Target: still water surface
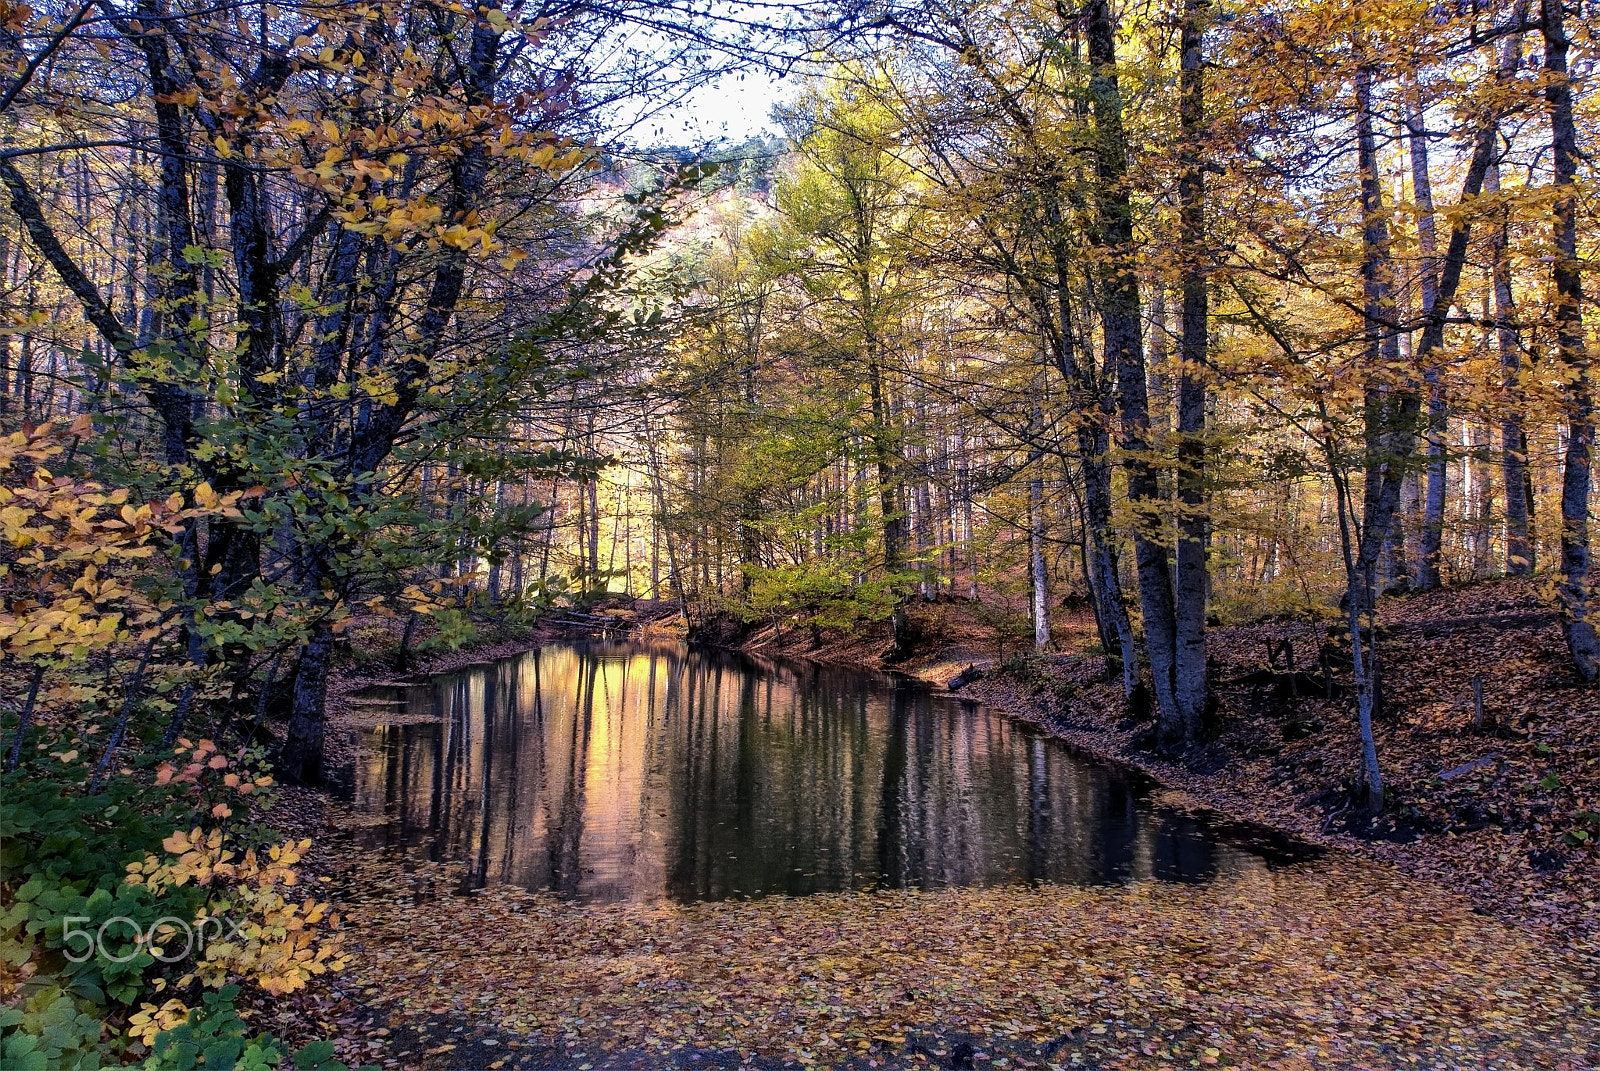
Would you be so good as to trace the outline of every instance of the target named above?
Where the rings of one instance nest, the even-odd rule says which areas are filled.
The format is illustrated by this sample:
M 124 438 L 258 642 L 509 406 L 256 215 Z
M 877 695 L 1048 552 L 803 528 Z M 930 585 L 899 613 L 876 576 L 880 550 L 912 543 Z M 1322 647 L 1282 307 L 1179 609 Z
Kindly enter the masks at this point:
M 472 885 L 508 884 L 588 901 L 703 900 L 883 887 L 935 887 L 1032 881 L 1096 884 L 1147 880 L 1196 882 L 1266 865 L 1255 853 L 1226 843 L 1196 819 L 1155 804 L 1142 778 L 1090 760 L 993 710 L 912 683 L 864 671 L 773 662 L 732 653 L 680 646 L 601 642 L 555 646 L 434 678 L 429 684 L 372 695 L 393 705 L 397 724 L 363 731 L 354 780 L 356 805 L 386 819 L 369 830 L 372 842 L 466 863 Z

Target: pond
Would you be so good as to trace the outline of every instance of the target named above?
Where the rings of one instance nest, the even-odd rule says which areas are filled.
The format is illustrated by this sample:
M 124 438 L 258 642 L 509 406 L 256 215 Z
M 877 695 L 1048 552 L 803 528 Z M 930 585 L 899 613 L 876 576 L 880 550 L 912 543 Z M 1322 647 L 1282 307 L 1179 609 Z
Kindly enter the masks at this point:
M 1202 882 L 1269 866 L 1275 858 L 1184 813 L 1156 804 L 1150 782 L 1122 768 L 1093 761 L 998 711 L 908 680 L 860 670 L 772 661 L 729 652 L 667 644 L 595 642 L 554 646 L 440 676 L 414 687 L 369 693 L 366 701 L 391 704 L 395 724 L 360 731 L 353 802 L 376 820 L 365 832 L 370 847 L 395 847 L 465 864 L 470 885 L 507 884 L 585 901 L 708 900 L 888 887 L 941 887 L 1023 882 L 1102 884 L 1142 881 Z

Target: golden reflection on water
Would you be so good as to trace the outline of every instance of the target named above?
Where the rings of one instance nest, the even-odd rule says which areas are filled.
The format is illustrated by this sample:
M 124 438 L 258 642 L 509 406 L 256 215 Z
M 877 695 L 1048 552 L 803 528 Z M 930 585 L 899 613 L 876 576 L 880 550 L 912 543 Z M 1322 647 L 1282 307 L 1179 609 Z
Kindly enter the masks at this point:
M 1146 880 L 1198 881 L 1264 865 L 1257 856 L 1216 842 L 1194 819 L 1152 805 L 1144 787 L 1122 772 L 1084 759 L 995 711 L 865 672 L 779 663 L 676 645 L 599 643 L 549 647 L 494 664 L 469 668 L 397 694 L 408 723 L 365 731 L 355 779 L 355 804 L 390 819 L 371 833 L 374 841 L 466 863 L 474 885 L 509 884 L 586 900 L 707 899 L 887 886 L 955 886 L 1038 880 L 1086 884 Z

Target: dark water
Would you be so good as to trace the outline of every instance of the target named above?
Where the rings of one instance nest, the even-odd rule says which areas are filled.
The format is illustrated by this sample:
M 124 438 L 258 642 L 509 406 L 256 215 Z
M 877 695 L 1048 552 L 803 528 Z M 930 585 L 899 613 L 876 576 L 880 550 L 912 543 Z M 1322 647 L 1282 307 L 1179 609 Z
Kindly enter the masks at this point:
M 435 678 L 429 685 L 377 695 L 411 718 L 428 714 L 437 720 L 365 730 L 353 781 L 356 804 L 389 820 L 369 832 L 375 842 L 465 861 L 474 885 L 506 883 L 586 900 L 702 900 L 878 887 L 933 887 L 1029 881 L 1093 884 L 1146 880 L 1198 882 L 1265 865 L 1261 857 L 1223 842 L 1196 819 L 1152 804 L 1148 786 L 1131 774 L 1087 760 L 998 712 L 889 677 L 852 670 L 775 663 L 722 652 L 668 645 L 596 643 L 553 647 Z

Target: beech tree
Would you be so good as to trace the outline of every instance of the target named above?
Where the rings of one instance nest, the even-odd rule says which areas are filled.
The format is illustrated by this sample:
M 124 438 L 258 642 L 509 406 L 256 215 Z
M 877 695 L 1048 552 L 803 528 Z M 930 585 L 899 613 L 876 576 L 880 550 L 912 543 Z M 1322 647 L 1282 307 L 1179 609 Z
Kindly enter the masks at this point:
M 182 560 L 185 658 L 196 681 L 221 660 L 246 677 L 280 649 L 292 655 L 290 728 L 278 762 L 292 779 L 317 777 L 329 653 L 356 600 L 376 593 L 425 612 L 441 590 L 387 585 L 394 565 L 412 563 L 425 537 L 406 545 L 387 538 L 398 526 L 418 530 L 430 471 L 445 454 L 483 442 L 485 405 L 499 427 L 558 370 L 550 355 L 618 322 L 607 304 L 632 257 L 668 225 L 658 203 L 701 172 L 672 174 L 629 215 L 582 221 L 577 200 L 608 169 L 588 111 L 633 90 L 643 76 L 580 97 L 572 66 L 628 23 L 620 13 L 491 6 L 174 5 L 141 1 L 129 7 L 94 4 L 65 19 L 8 7 L 13 75 L 4 99 L 15 145 L 0 158 L 0 175 L 29 256 L 43 265 L 97 338 L 84 357 L 80 404 L 106 430 L 155 436 L 159 452 L 101 456 L 156 486 L 250 493 L 251 508 L 188 531 Z M 477 495 L 512 471 L 531 475 L 567 463 L 536 438 L 477 473 L 450 461 L 451 496 Z M 76 212 L 49 184 L 69 172 L 94 205 L 114 194 L 122 207 L 107 221 Z M 458 517 L 441 550 L 458 564 L 466 556 Z

